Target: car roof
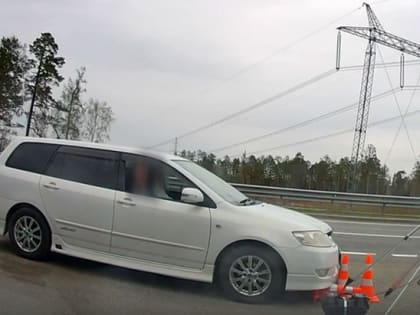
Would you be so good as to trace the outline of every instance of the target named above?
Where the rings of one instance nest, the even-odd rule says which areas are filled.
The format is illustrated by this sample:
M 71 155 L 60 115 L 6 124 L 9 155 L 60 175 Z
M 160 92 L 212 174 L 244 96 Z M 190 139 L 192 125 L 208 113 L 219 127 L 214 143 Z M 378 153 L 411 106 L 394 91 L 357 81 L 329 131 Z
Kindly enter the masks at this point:
M 171 160 L 187 160 L 183 158 L 175 155 L 162 152 L 138 148 L 108 144 L 79 141 L 59 139 L 46 138 L 24 137 L 15 137 L 14 139 L 18 144 L 27 142 L 38 143 L 43 143 L 63 145 L 82 147 L 107 150 L 128 153 L 137 154 L 146 156 L 166 161 Z

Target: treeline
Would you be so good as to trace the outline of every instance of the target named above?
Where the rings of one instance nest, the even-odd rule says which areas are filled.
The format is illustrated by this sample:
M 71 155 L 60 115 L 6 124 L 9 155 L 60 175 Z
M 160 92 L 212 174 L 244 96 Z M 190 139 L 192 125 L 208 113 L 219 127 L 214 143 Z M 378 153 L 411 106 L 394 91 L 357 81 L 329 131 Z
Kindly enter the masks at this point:
M 351 160 L 347 157 L 342 158 L 337 161 L 325 156 L 317 162 L 313 163 L 305 159 L 303 153 L 297 153 L 294 157 L 264 156 L 244 155 L 240 157 L 231 158 L 227 156 L 218 159 L 214 154 L 201 151 L 181 151 L 179 155 L 194 161 L 229 182 L 303 189 L 346 192 L 349 188 L 349 180 L 352 176 L 353 168 Z M 404 171 L 399 171 L 391 176 L 387 167 L 381 164 L 375 153 L 365 156 L 358 164 L 358 171 L 356 192 L 374 194 L 388 194 L 406 196 L 420 196 L 420 162 L 415 163 L 412 173 L 408 174 Z M 374 152 L 372 145 L 369 151 Z
M 81 67 L 75 71 L 75 77 L 65 80 L 60 72 L 65 63 L 65 58 L 59 55 L 59 47 L 51 33 L 43 33 L 29 45 L 21 43 L 17 36 L 1 37 L 0 44 L 0 151 L 7 143 L 11 135 L 18 133 L 20 127 L 21 132 L 32 136 L 45 137 L 51 137 L 98 142 L 102 142 L 108 139 L 111 126 L 114 116 L 112 109 L 106 102 L 95 99 L 84 100 L 84 95 L 86 91 L 86 69 Z

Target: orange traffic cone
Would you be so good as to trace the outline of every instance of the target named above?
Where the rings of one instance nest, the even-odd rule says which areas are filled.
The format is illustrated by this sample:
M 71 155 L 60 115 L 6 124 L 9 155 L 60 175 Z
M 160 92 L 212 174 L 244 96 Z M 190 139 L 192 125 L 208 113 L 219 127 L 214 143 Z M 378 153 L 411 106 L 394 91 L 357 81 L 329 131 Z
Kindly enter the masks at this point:
M 337 279 L 337 283 L 339 287 L 345 287 L 345 286 L 347 283 L 349 276 L 349 269 L 348 267 L 349 259 L 348 255 L 344 254 L 341 257 L 341 267 L 339 271 Z
M 380 301 L 379 297 L 375 295 L 375 291 L 373 283 L 373 271 L 371 268 L 372 262 L 373 264 L 373 259 L 371 255 L 367 255 L 365 259 L 366 269 L 366 270 L 363 274 L 361 282 L 360 288 L 363 294 L 367 296 L 370 302 L 374 303 L 378 303 Z
M 330 292 L 333 292 L 340 296 L 342 295 L 346 295 L 361 294 L 363 293 L 361 288 L 359 287 L 346 286 L 346 287 L 338 285 L 332 285 L 330 288 Z

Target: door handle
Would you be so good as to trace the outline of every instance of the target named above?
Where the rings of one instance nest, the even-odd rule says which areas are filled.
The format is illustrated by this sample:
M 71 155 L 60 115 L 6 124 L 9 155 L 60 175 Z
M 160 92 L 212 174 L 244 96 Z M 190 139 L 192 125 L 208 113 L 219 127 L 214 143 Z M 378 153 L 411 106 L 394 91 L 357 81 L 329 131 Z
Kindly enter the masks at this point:
M 51 182 L 47 184 L 43 184 L 44 187 L 48 189 L 55 190 L 59 190 L 59 187 L 56 186 L 56 183 L 52 182 Z
M 130 198 L 125 198 L 122 200 L 118 200 L 117 203 L 125 206 L 129 206 L 132 207 L 137 205 L 132 201 L 132 199 Z

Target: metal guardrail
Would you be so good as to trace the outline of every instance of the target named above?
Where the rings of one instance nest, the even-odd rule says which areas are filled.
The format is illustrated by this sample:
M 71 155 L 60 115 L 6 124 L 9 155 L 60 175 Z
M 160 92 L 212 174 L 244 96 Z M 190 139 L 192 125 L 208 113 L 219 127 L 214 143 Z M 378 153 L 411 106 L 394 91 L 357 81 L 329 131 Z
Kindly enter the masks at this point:
M 336 202 L 356 204 L 377 205 L 384 207 L 392 206 L 416 208 L 420 208 L 420 197 L 408 197 L 385 195 L 362 194 L 358 193 L 348 193 L 329 191 L 308 190 L 287 188 L 240 184 L 232 183 L 232 185 L 243 193 L 250 196 L 257 197 L 275 197 L 287 200 L 298 200 L 319 201 L 323 201 L 332 203 Z

